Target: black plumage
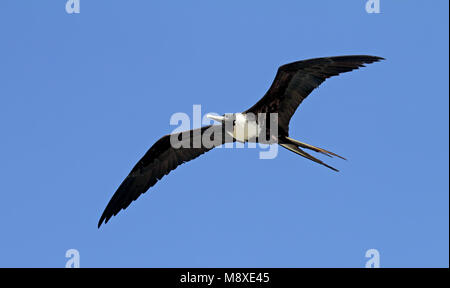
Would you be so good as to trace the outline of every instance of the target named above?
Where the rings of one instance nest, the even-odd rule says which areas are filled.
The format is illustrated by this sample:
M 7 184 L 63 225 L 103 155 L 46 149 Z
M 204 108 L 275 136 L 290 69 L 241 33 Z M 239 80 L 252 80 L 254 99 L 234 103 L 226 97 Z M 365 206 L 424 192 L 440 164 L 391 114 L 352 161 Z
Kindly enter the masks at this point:
M 354 56 L 342 56 L 310 59 L 287 64 L 280 67 L 271 86 L 265 95 L 253 106 L 241 114 L 252 113 L 256 115 L 260 113 L 278 113 L 278 135 L 274 135 L 277 139 L 279 145 L 295 153 L 336 171 L 336 169 L 307 153 L 300 148 L 307 149 L 330 156 L 342 157 L 332 152 L 289 138 L 289 122 L 298 107 L 309 94 L 328 78 L 363 67 L 368 64 L 382 60 L 384 58 L 365 55 L 356 55 Z M 170 139 L 171 135 L 164 136 L 155 143 L 135 166 L 119 187 L 107 205 L 98 223 L 98 227 L 122 210 L 128 207 L 132 201 L 136 200 L 140 195 L 144 193 L 165 175 L 180 165 L 196 158 L 217 146 L 227 142 L 236 140 L 225 138 L 224 125 L 214 125 L 184 132 L 188 134 L 186 148 L 182 147 L 176 148 L 172 147 Z M 198 147 L 192 144 L 198 141 L 206 132 L 211 139 L 216 140 L 214 145 L 206 147 L 202 141 L 197 142 L 201 144 Z M 181 137 L 181 133 L 177 133 L 171 137 Z

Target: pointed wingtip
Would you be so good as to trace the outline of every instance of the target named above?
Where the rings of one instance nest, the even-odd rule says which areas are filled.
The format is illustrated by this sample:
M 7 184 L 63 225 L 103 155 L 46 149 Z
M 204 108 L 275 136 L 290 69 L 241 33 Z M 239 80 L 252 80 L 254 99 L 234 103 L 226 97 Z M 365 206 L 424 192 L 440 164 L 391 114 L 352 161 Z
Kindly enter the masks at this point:
M 99 220 L 98 225 L 98 229 L 100 228 L 104 221 L 105 225 L 108 221 L 109 220 L 104 218 L 106 218 L 104 214 L 103 214 Z
M 370 64 L 386 60 L 386 58 L 377 56 L 370 56 L 370 60 L 364 63 Z
M 355 57 L 359 57 L 363 59 L 361 60 L 365 60 L 370 63 L 368 63 L 368 64 L 379 61 L 386 60 L 386 58 L 378 56 L 370 55 L 359 55 L 361 56 L 356 55 Z
M 378 56 L 370 56 L 376 60 L 374 61 L 379 61 L 386 60 L 386 58 Z

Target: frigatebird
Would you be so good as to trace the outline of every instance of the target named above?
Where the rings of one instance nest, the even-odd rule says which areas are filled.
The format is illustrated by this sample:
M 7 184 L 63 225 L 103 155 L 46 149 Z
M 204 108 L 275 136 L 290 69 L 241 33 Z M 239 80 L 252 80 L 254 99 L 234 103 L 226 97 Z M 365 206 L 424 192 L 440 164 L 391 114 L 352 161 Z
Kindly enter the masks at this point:
M 317 58 L 295 62 L 281 66 L 278 70 L 274 80 L 266 94 L 251 108 L 241 113 L 219 115 L 206 115 L 212 119 L 221 123 L 218 125 L 211 125 L 188 131 L 166 135 L 159 139 L 146 153 L 133 168 L 112 197 L 104 211 L 98 223 L 99 228 L 103 222 L 107 223 L 111 217 L 127 207 L 165 175 L 180 165 L 194 159 L 208 151 L 227 142 L 256 142 L 260 141 L 259 135 L 266 134 L 267 143 L 271 144 L 275 143 L 297 154 L 336 171 L 339 171 L 302 150 L 307 149 L 330 156 L 342 157 L 332 152 L 296 140 L 289 137 L 289 122 L 298 107 L 310 93 L 328 78 L 363 67 L 368 64 L 385 59 L 381 57 L 362 55 Z M 269 129 L 270 123 L 263 126 L 257 121 L 261 118 L 249 117 L 249 115 L 264 115 L 273 114 L 278 115 L 278 129 Z M 237 133 L 239 127 L 250 127 L 253 123 L 257 128 L 255 133 Z M 185 144 L 174 146 L 170 139 L 178 139 Z M 202 139 L 209 139 L 213 144 L 206 145 Z M 271 134 L 272 130 L 277 131 L 276 135 Z M 231 131 L 225 128 L 231 126 Z

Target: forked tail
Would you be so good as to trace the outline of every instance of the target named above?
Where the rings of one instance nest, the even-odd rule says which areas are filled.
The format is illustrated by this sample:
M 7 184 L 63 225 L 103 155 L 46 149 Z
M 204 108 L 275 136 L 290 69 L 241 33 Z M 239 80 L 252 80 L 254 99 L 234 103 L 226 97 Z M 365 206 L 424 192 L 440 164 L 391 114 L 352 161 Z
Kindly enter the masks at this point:
M 331 157 L 335 156 L 340 158 L 346 160 L 345 158 L 332 152 L 326 150 L 318 147 L 313 146 L 309 144 L 298 141 L 289 137 L 284 137 L 284 139 L 279 142 L 279 145 L 297 154 L 315 162 L 325 166 L 337 172 L 339 172 L 340 171 L 307 153 L 301 149 L 300 148 L 300 147 L 314 151 L 328 156 Z

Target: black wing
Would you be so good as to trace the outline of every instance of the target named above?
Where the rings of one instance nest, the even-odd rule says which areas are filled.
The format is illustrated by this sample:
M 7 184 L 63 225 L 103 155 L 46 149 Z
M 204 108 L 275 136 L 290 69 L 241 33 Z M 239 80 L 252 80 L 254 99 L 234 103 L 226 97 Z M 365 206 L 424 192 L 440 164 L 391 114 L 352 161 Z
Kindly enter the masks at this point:
M 99 228 L 103 222 L 107 223 L 110 218 L 129 206 L 131 202 L 137 199 L 140 195 L 144 193 L 165 175 L 169 174 L 173 170 L 180 165 L 194 159 L 226 141 L 221 124 L 212 126 L 207 126 L 197 129 L 164 136 L 155 143 L 135 166 L 119 187 L 109 202 L 102 215 L 98 223 Z M 171 137 L 178 140 L 182 146 L 175 146 L 171 144 Z M 206 141 L 201 141 L 202 138 L 210 140 L 208 144 Z
M 384 59 L 380 57 L 361 55 L 343 56 L 322 58 L 318 58 L 296 62 L 284 65 L 279 68 L 274 81 L 265 96 L 261 99 L 252 107 L 244 112 L 257 114 L 260 113 L 278 113 L 279 126 L 288 134 L 289 121 L 302 101 L 316 88 L 328 78 L 339 74 L 357 69 L 364 66 L 364 64 L 368 64 L 382 60 Z

